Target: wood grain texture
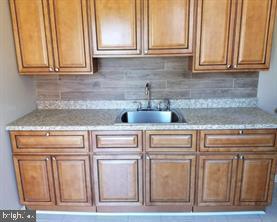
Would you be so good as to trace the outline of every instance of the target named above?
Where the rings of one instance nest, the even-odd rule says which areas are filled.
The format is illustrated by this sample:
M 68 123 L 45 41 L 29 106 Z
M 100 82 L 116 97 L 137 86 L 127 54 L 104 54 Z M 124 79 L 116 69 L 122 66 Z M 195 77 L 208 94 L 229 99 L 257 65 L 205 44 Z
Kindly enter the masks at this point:
M 12 144 L 13 152 L 16 153 L 27 153 L 31 152 L 36 153 L 59 153 L 57 152 L 64 153 L 76 153 L 80 152 L 81 153 L 88 152 L 89 150 L 88 135 L 88 131 L 49 131 L 51 132 L 45 131 L 12 131 L 10 134 Z
M 239 151 L 275 151 L 277 147 L 276 146 L 276 129 L 269 129 L 267 130 L 208 130 L 200 132 L 200 151 L 206 151 L 210 152 L 223 151 L 227 152 L 234 151 L 232 152 Z
M 119 152 L 141 152 L 142 150 L 142 131 L 92 131 L 91 134 L 91 141 L 94 153 L 95 152 L 114 152 L 112 151 Z
M 144 54 L 148 55 L 155 54 L 185 54 L 192 55 L 192 36 L 193 32 L 194 0 L 170 0 L 172 1 L 164 0 L 144 0 Z
M 146 179 L 146 183 L 145 192 L 146 198 L 145 198 L 147 206 L 155 206 L 166 205 L 170 206 L 179 205 L 186 206 L 193 205 L 194 201 L 195 168 L 196 157 L 192 155 L 174 155 L 170 154 L 164 155 L 161 154 L 157 155 L 147 154 L 146 161 L 146 171 L 145 175 Z
M 76 72 L 80 73 L 85 72 L 87 73 L 92 71 L 91 67 L 90 48 L 89 43 L 88 20 L 88 16 L 87 11 L 88 9 L 87 0 L 71 0 L 69 5 L 67 0 L 49 0 L 50 12 L 51 27 L 53 43 L 54 47 L 55 67 L 55 71 L 61 73 L 72 73 Z
M 276 12 L 276 0 L 266 0 L 262 1 L 258 0 L 238 0 L 238 7 L 236 27 L 236 35 L 234 45 L 234 67 L 237 69 L 265 69 L 269 68 L 270 60 L 270 55 L 272 44 L 272 37 L 273 33 L 275 16 Z
M 142 205 L 142 164 L 141 155 L 94 155 L 93 158 L 94 163 L 95 187 L 95 194 L 96 206 L 116 206 L 125 205 L 129 206 L 136 205 Z
M 228 155 L 200 155 L 198 163 L 199 165 L 198 186 L 198 190 L 197 194 L 198 198 L 197 202 L 197 206 L 230 206 L 234 205 L 235 190 L 236 176 L 237 164 L 236 155 L 232 154 Z
M 52 45 L 50 29 L 49 12 L 48 4 L 46 0 L 9 0 L 10 5 L 13 29 L 17 60 L 19 72 L 23 74 L 26 73 L 49 73 L 51 68 L 53 67 L 54 60 L 52 52 Z
M 241 154 L 241 159 L 239 163 L 238 172 L 236 196 L 236 205 L 245 206 L 263 206 L 270 204 L 272 200 L 272 193 L 274 184 L 274 180 L 276 165 L 276 154 L 252 155 L 245 155 Z
M 105 55 L 109 54 L 112 55 L 118 54 L 129 55 L 134 54 L 132 55 L 141 54 L 141 4 L 142 0 L 123 0 L 119 1 L 115 0 L 92 0 L 91 3 L 92 19 L 93 41 L 93 50 L 94 56 Z
M 168 131 L 163 130 L 161 131 L 146 131 L 145 133 L 146 149 L 148 151 L 165 151 L 172 152 L 176 151 L 187 152 L 192 152 L 196 150 L 196 131 L 176 131 L 172 130 Z
M 51 206 L 55 205 L 55 197 L 53 180 L 53 176 L 51 166 L 51 161 L 49 156 L 39 155 L 41 156 L 34 156 L 30 155 L 26 156 L 17 156 L 13 156 L 13 157 L 19 195 L 21 204 L 25 205 L 36 205 L 41 206 L 39 205 Z

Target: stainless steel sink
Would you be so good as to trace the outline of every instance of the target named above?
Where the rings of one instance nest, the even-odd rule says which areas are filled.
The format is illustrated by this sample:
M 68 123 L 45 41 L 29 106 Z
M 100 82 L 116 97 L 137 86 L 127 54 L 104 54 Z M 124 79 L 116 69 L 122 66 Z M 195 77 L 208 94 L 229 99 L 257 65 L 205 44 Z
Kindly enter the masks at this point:
M 125 111 L 123 112 L 117 117 L 116 122 L 119 123 L 179 123 L 183 122 L 184 123 L 185 121 L 181 115 L 175 111 L 169 111 L 149 110 L 144 110 L 140 111 Z

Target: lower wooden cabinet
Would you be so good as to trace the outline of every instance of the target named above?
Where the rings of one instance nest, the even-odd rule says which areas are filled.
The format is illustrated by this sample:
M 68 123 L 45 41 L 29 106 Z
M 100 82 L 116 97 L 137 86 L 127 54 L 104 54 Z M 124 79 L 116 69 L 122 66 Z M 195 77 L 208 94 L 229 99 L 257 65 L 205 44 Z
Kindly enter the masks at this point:
M 275 172 L 276 158 L 274 155 L 266 154 L 268 155 L 240 155 L 240 159 L 238 169 L 237 183 L 236 198 L 236 205 L 245 206 L 249 206 L 266 205 L 270 204 L 272 198 L 272 194 L 274 183 Z
M 92 204 L 90 171 L 89 166 L 89 156 L 67 156 L 63 155 L 51 156 L 45 156 L 41 155 L 37 156 L 33 155 L 14 155 L 14 161 L 20 198 L 22 204 L 40 206 L 38 205 L 76 206 L 91 206 Z
M 168 154 L 164 155 L 146 155 L 146 168 L 145 172 L 146 180 L 146 205 L 173 205 L 192 206 L 194 201 L 194 194 L 195 172 L 195 165 L 196 159 L 195 155 L 173 155 Z
M 137 205 L 142 205 L 142 155 L 94 155 L 94 165 L 95 195 L 96 205 L 110 205 L 115 206 L 126 205 L 130 206 Z
M 240 154 L 236 155 L 232 154 L 222 155 L 212 154 L 214 155 L 200 155 L 199 160 L 198 191 L 198 206 L 266 206 L 271 202 L 275 171 L 276 159 L 275 155 L 268 154 L 264 155 L 258 154 L 246 155 Z

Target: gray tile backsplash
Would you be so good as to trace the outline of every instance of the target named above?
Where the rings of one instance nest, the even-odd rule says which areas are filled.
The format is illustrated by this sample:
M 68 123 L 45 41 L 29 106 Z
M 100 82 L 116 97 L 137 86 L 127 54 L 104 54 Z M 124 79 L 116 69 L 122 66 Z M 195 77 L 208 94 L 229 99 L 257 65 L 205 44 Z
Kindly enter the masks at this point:
M 35 77 L 37 89 L 37 99 L 42 101 L 45 100 L 121 100 L 128 99 L 132 100 L 139 99 L 145 99 L 144 90 L 144 86 L 147 81 L 151 82 L 152 92 L 152 97 L 155 99 L 172 98 L 170 99 L 219 98 L 235 98 L 256 97 L 257 93 L 258 77 L 258 72 L 242 73 L 197 73 L 193 74 L 187 69 L 188 65 L 188 58 L 178 57 L 164 58 L 108 58 L 98 59 L 98 72 L 93 75 L 67 76 L 39 76 Z

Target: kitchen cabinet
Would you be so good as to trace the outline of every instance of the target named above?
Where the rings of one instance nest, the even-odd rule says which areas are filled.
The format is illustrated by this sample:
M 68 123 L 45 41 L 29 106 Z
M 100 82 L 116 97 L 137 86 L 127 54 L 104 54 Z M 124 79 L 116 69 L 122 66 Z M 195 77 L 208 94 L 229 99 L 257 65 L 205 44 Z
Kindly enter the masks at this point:
M 198 187 L 198 191 L 197 206 L 215 206 L 217 205 L 222 206 L 230 206 L 234 204 L 234 197 L 236 181 L 237 160 L 237 156 L 232 154 L 224 155 L 199 155 L 199 164 Z
M 129 206 L 137 206 L 142 205 L 142 160 L 141 155 L 137 155 L 97 155 L 93 156 L 95 181 L 96 203 L 97 206 L 118 206 L 122 205 Z
M 235 198 L 236 205 L 244 206 L 263 205 L 267 205 L 271 203 L 272 198 L 272 194 L 274 183 L 275 172 L 276 162 L 276 155 L 272 155 L 268 154 L 264 155 L 244 154 L 239 155 L 240 160 L 238 168 L 238 179 L 236 195 L 236 200 Z
M 141 0 L 91 0 L 92 23 L 93 37 L 93 51 L 94 57 L 102 55 L 137 55 L 141 53 L 141 24 L 142 2 Z
M 15 155 L 14 160 L 16 173 L 21 203 L 28 205 L 36 205 L 78 206 L 92 206 L 91 188 L 89 162 L 89 156 L 61 156 L 57 155 L 53 156 L 47 156 L 41 155 L 37 156 L 33 155 Z
M 195 155 L 184 155 L 162 154 L 163 153 L 155 155 L 147 154 L 146 159 L 146 175 L 146 205 L 154 206 L 165 205 L 180 205 L 184 207 L 187 206 L 192 206 L 194 201 L 194 194 L 195 172 L 195 163 L 196 159 Z
M 42 155 L 38 156 L 31 156 L 14 156 L 14 163 L 16 175 L 20 201 L 22 204 L 31 205 L 48 205 L 52 206 L 55 205 L 55 197 L 53 179 L 53 173 L 52 173 L 50 157 Z
M 174 54 L 185 54 L 192 55 L 192 41 L 193 27 L 194 5 L 194 0 L 144 0 L 144 54 L 148 55 L 167 54 L 165 55 Z
M 87 10 L 88 10 L 87 0 L 72 0 L 69 5 L 67 0 L 11 0 L 10 4 L 13 26 L 14 36 L 19 73 L 24 74 L 73 74 L 92 73 L 93 69 L 90 48 L 90 42 Z
M 195 53 L 193 59 L 193 66 L 192 68 L 194 72 L 237 71 L 262 70 L 269 68 L 270 56 L 276 9 L 276 0 L 224 0 L 219 1 L 215 0 L 198 0 L 197 13 L 195 45 Z

